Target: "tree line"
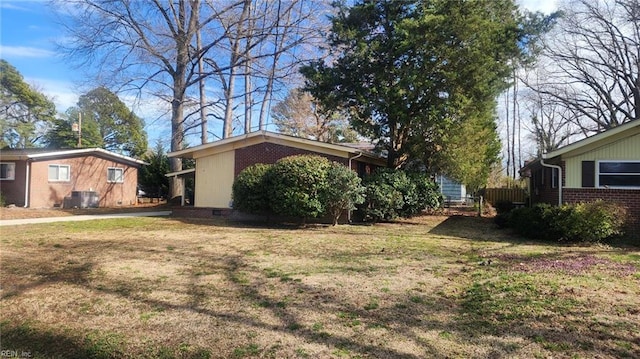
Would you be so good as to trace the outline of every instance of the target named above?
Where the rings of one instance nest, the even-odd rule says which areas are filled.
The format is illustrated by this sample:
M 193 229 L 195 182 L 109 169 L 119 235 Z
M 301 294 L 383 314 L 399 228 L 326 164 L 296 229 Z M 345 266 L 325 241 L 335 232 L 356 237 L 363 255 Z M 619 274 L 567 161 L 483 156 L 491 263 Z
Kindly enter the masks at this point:
M 77 105 L 67 109 L 65 113 L 58 113 L 52 100 L 32 86 L 26 83 L 17 69 L 5 60 L 0 59 L 0 127 L 2 135 L 0 139 L 0 148 L 19 148 L 42 147 L 59 148 L 98 147 L 139 158 L 147 152 L 147 135 L 144 129 L 144 121 L 128 108 L 115 93 L 103 87 L 98 87 L 80 96 Z
M 187 135 L 199 135 L 201 143 L 267 127 L 272 122 L 280 132 L 331 142 L 370 141 L 388 160 L 388 166 L 445 174 L 473 188 L 483 187 L 492 168 L 506 161 L 508 175 L 514 177 L 524 158 L 522 131 L 535 143 L 535 154 L 552 150 L 580 136 L 586 136 L 638 118 L 640 102 L 639 57 L 640 0 L 568 0 L 561 2 L 559 11 L 549 15 L 521 11 L 513 0 L 480 1 L 468 0 L 343 1 L 297 0 L 145 0 L 74 0 L 53 2 L 62 9 L 72 3 L 77 11 L 61 13 L 61 22 L 67 30 L 67 41 L 59 47 L 78 65 L 90 70 L 91 79 L 118 93 L 136 91 L 141 98 L 152 95 L 166 102 L 169 113 L 171 152 L 185 148 Z M 180 158 L 171 158 L 170 171 L 182 170 Z M 24 102 L 35 109 L 38 101 Z M 45 117 L 48 107 L 38 105 Z M 211 121 L 220 128 L 220 132 L 213 131 Z M 176 192 L 181 184 L 171 185 Z M 506 138 L 499 138 L 506 128 Z

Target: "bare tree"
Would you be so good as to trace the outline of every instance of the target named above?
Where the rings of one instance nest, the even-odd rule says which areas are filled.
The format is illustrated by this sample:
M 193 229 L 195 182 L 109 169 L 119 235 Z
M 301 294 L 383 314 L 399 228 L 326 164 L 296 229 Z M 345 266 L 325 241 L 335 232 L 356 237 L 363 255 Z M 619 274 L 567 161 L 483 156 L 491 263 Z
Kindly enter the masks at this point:
M 213 77 L 220 86 L 222 92 L 214 93 L 208 97 L 220 99 L 208 105 L 218 107 L 211 115 L 223 122 L 222 138 L 230 136 L 234 133 L 235 125 L 244 127 L 245 134 L 251 131 L 254 116 L 259 116 L 260 130 L 265 128 L 274 92 L 296 85 L 297 67 L 306 60 L 318 57 L 316 50 L 308 51 L 309 47 L 319 42 L 322 29 L 328 27 L 328 21 L 323 18 L 328 4 L 320 0 L 244 0 L 241 5 L 234 10 L 220 15 L 216 20 L 219 26 L 209 28 L 210 36 L 217 37 L 216 32 L 223 30 L 227 37 L 205 56 L 205 63 Z M 244 111 L 239 110 L 244 104 Z M 245 121 L 238 121 L 243 116 Z
M 225 38 L 227 34 L 223 32 L 216 37 L 208 37 L 205 43 L 196 47 L 195 38 L 198 31 L 211 26 L 215 20 L 241 6 L 243 2 L 235 1 L 222 5 L 205 3 L 201 0 L 176 0 L 172 1 L 154 0 L 141 1 L 125 0 L 69 0 L 56 2 L 65 14 L 62 18 L 69 41 L 60 45 L 66 54 L 81 67 L 95 71 L 100 83 L 108 81 L 122 90 L 147 90 L 171 104 L 171 151 L 184 149 L 185 121 L 185 107 L 189 99 L 188 90 L 204 76 L 197 68 L 198 60 Z M 182 195 L 181 181 L 172 181 L 171 196 Z M 182 170 L 182 159 L 171 158 L 170 171 Z
M 301 91 L 300 89 L 294 89 L 290 91 L 285 99 L 274 106 L 272 113 L 274 121 L 280 132 L 298 137 L 307 138 L 329 143 L 342 142 L 354 142 L 357 138 L 357 134 L 349 125 L 348 120 L 335 111 L 328 111 L 321 106 L 313 97 L 310 93 Z
M 559 21 L 555 30 L 550 33 L 546 40 L 542 64 L 544 71 L 540 78 L 544 80 L 532 86 L 549 101 L 567 110 L 564 117 L 576 124 L 585 134 L 604 131 L 625 122 L 640 119 L 640 0 L 569 0 L 564 3 L 561 9 L 564 15 Z

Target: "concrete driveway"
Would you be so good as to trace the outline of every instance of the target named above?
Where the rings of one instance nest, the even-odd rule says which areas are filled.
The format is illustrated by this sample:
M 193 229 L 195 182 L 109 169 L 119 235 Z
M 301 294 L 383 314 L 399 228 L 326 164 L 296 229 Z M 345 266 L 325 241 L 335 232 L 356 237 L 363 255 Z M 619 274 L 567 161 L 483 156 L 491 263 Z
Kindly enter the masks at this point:
M 155 211 L 151 212 L 140 212 L 130 213 L 112 214 L 90 215 L 65 216 L 61 217 L 32 218 L 24 219 L 0 220 L 0 226 L 21 225 L 59 222 L 72 221 L 80 221 L 104 219 L 124 218 L 135 217 L 146 217 L 167 216 L 171 215 L 171 211 Z

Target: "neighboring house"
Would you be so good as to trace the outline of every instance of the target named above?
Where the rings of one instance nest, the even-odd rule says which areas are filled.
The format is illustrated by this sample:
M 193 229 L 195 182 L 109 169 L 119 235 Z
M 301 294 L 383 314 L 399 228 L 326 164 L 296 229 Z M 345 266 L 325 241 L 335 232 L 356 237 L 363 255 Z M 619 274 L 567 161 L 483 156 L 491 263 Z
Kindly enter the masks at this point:
M 466 187 L 462 184 L 450 179 L 443 175 L 437 175 L 435 179 L 440 188 L 440 191 L 444 197 L 445 201 L 448 203 L 466 203 L 468 198 L 467 196 Z
M 545 154 L 541 158 L 527 163 L 520 171 L 521 175 L 529 178 L 528 184 L 532 203 L 562 204 L 594 201 L 600 199 L 619 203 L 627 207 L 632 223 L 638 228 L 640 224 L 640 121 L 635 120 Z
M 39 208 L 56 207 L 110 207 L 136 204 L 138 170 L 145 162 L 98 148 L 88 149 L 66 149 L 62 150 L 42 149 L 10 149 L 0 150 L 0 191 L 5 203 L 23 207 Z
M 245 168 L 251 165 L 259 163 L 271 164 L 282 158 L 294 155 L 319 155 L 348 166 L 362 176 L 371 172 L 378 167 L 383 167 L 387 164 L 385 159 L 360 149 L 344 145 L 326 143 L 264 131 L 259 131 L 248 134 L 237 136 L 179 151 L 169 153 L 168 157 L 174 157 L 195 159 L 195 169 L 186 170 L 169 174 L 167 176 L 177 176 L 195 174 L 194 206 L 198 211 L 191 210 L 189 216 L 207 216 L 223 214 L 232 208 L 232 185 L 237 175 Z

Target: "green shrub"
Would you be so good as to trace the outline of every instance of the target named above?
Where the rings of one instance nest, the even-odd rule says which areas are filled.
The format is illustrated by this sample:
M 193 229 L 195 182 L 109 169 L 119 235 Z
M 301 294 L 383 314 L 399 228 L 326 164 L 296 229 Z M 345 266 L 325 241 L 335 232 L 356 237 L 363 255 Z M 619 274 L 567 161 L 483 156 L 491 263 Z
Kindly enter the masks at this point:
M 415 185 L 416 197 L 417 197 L 416 206 L 412 208 L 408 208 L 406 202 L 404 207 L 406 212 L 412 215 L 418 214 L 426 209 L 435 209 L 441 207 L 444 200 L 442 193 L 440 192 L 438 184 L 422 173 L 410 172 L 408 175 L 410 179 Z
M 626 209 L 619 205 L 599 200 L 594 202 L 580 203 L 572 207 L 565 216 L 560 216 L 556 227 L 562 230 L 563 238 L 570 241 L 597 242 L 601 241 L 605 239 L 623 234 L 623 228 L 626 222 Z
M 270 205 L 266 181 L 266 174 L 273 165 L 263 164 L 255 164 L 246 168 L 239 173 L 234 182 L 232 188 L 233 208 L 248 213 L 261 214 L 270 211 Z
M 276 214 L 301 218 L 316 217 L 326 212 L 322 197 L 327 186 L 327 175 L 330 164 L 329 160 L 319 156 L 300 155 L 283 158 L 275 163 L 266 174 L 267 188 L 271 210 Z
M 442 196 L 439 192 L 437 185 L 430 180 L 423 174 L 414 173 L 410 174 L 400 170 L 384 169 L 379 169 L 371 175 L 365 178 L 364 182 L 366 189 L 366 198 L 361 208 L 365 220 L 376 222 L 392 220 L 401 217 L 410 217 L 419 213 L 428 208 L 438 208 L 442 201 Z
M 513 228 L 521 235 L 530 238 L 557 241 L 568 241 L 599 242 L 615 236 L 623 234 L 623 228 L 626 222 L 626 212 L 625 208 L 613 203 L 601 201 L 559 206 L 552 206 L 545 204 L 539 204 L 530 208 L 517 208 L 508 213 L 508 226 Z
M 327 176 L 327 186 L 324 191 L 323 200 L 326 212 L 333 219 L 333 225 L 336 225 L 339 218 L 344 211 L 349 211 L 355 209 L 355 206 L 364 202 L 364 195 L 365 189 L 361 184 L 361 180 L 354 171 L 340 163 L 334 162 L 329 165 Z

